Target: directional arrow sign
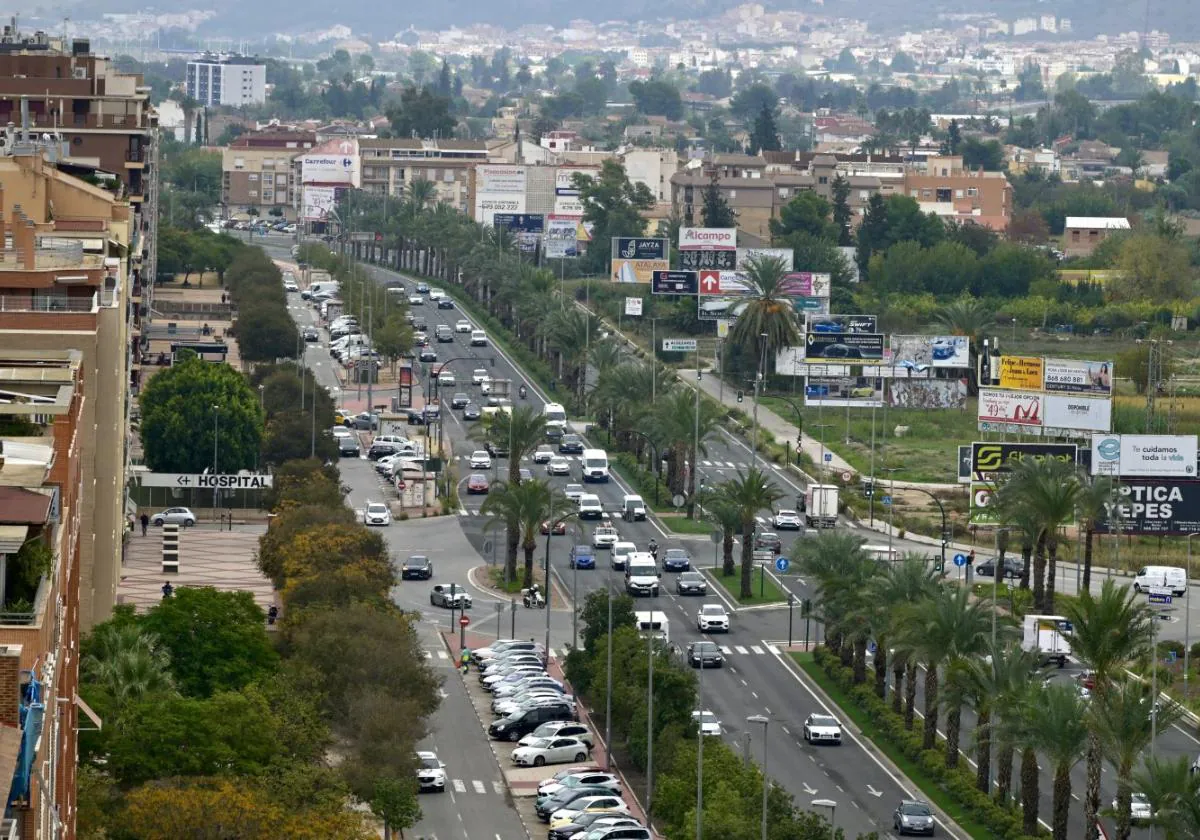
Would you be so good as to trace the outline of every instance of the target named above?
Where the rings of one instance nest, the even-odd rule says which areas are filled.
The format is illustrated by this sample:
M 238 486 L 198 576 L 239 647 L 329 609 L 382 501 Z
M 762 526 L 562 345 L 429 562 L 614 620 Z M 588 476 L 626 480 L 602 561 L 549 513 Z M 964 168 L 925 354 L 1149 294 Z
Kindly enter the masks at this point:
M 192 483 L 190 475 L 181 475 L 177 477 L 176 481 L 178 485 L 186 487 Z
M 147 487 L 163 487 L 185 489 L 191 488 L 206 489 L 235 489 L 240 490 L 269 488 L 273 486 L 273 476 L 268 474 L 185 474 L 144 472 L 139 474 L 141 485 Z
M 699 276 L 700 293 L 705 294 L 717 294 L 720 290 L 720 274 L 716 271 L 700 271 Z

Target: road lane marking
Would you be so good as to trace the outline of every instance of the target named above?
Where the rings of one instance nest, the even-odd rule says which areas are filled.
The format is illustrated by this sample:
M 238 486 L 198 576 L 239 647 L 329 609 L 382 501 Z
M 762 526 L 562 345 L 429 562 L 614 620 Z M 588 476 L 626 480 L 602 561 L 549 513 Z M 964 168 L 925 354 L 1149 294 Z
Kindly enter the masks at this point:
M 741 646 L 735 645 L 734 648 L 736 652 L 744 655 L 749 653 L 746 648 Z
M 493 792 L 498 796 L 504 796 L 504 788 L 503 784 L 499 781 L 493 780 L 492 783 Z
M 485 786 L 483 782 L 479 780 L 473 780 L 472 784 L 475 792 L 478 794 L 485 794 L 486 790 Z
M 765 650 L 756 645 L 751 645 L 750 648 L 754 654 L 763 655 Z
M 466 786 L 463 780 L 457 778 L 452 780 L 452 784 L 455 792 L 460 793 L 466 793 Z

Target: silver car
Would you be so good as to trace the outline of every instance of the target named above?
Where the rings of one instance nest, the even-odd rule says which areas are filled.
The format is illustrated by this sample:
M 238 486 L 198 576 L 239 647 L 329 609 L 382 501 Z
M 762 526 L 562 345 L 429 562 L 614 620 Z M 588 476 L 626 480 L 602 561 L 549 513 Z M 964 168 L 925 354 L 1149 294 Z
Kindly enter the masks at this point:
M 185 507 L 173 507 L 151 516 L 151 523 L 156 526 L 161 526 L 165 524 L 173 524 L 188 527 L 192 526 L 197 522 L 196 517 L 190 509 Z

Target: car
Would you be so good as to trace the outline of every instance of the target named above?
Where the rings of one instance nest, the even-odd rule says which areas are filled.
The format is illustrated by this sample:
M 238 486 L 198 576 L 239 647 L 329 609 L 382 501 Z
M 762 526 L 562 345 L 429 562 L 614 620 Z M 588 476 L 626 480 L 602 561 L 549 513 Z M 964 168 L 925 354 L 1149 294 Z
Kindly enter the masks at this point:
M 508 456 L 508 448 L 506 443 L 502 444 L 490 440 L 485 443 L 485 451 L 493 458 L 503 458 Z
M 472 330 L 472 326 L 470 322 L 464 319 L 459 319 L 455 325 L 454 329 L 456 333 L 463 334 L 470 334 Z
M 487 451 L 481 450 L 476 450 L 471 455 L 469 461 L 469 467 L 472 469 L 490 469 L 492 465 L 491 457 Z
M 551 687 L 523 689 L 514 694 L 494 700 L 492 706 L 493 713 L 498 717 L 505 717 L 523 709 L 530 708 L 542 704 L 563 701 L 574 707 L 574 701 L 566 696 L 562 690 Z
M 702 605 L 697 614 L 697 627 L 700 632 L 730 632 L 730 620 L 729 615 L 724 606 L 718 603 L 707 603 Z
M 629 814 L 628 806 L 621 797 L 611 794 L 582 797 L 555 811 L 550 816 L 549 821 L 551 828 L 571 822 L 574 817 L 582 813 L 595 812 Z
M 443 299 L 445 297 L 445 293 L 442 289 L 430 287 L 428 291 L 428 295 L 429 299 L 435 301 Z
M 447 371 L 442 371 L 438 378 L 438 388 L 447 388 L 456 386 L 457 382 L 456 377 L 453 372 Z
M 586 840 L 590 837 L 594 840 L 598 837 L 602 840 L 606 836 L 614 840 L 648 840 L 651 836 L 638 820 L 632 816 L 594 812 L 577 815 L 570 823 L 550 830 L 547 836 L 548 840 L 566 840 L 571 837 L 577 840 Z
M 481 686 L 501 698 L 509 698 L 522 691 L 531 681 L 549 678 L 541 662 L 535 656 L 533 662 L 528 658 L 519 658 L 511 664 L 500 664 L 489 673 L 485 670 L 480 677 Z
M 1150 821 L 1153 817 L 1154 813 L 1150 802 L 1148 798 L 1144 793 L 1138 792 L 1131 792 L 1130 812 L 1131 822 L 1139 824 L 1144 824 Z M 1115 811 L 1119 807 L 1115 798 L 1112 802 L 1112 807 Z
M 290 279 L 286 279 L 283 284 L 284 286 L 285 292 L 299 292 L 299 287 L 295 280 Z
M 478 369 L 474 369 L 472 373 L 472 383 L 475 385 L 480 385 L 486 380 L 491 380 L 487 370 L 482 368 Z
M 369 448 L 367 454 L 369 460 L 378 462 L 385 458 L 393 456 L 397 453 L 399 447 L 395 444 L 384 442 L 374 442 Z
M 719 646 L 713 642 L 705 640 L 689 643 L 687 650 L 687 658 L 689 666 L 697 668 L 722 667 L 724 658 Z
M 524 746 L 528 740 L 535 738 L 558 737 L 566 737 L 575 738 L 583 742 L 590 751 L 594 746 L 594 738 L 589 728 L 584 724 L 571 721 L 556 721 L 544 724 L 532 733 L 521 740 L 519 743 Z M 620 782 L 617 776 L 610 776 L 608 783 L 612 784 L 615 790 L 619 790 Z M 554 791 L 545 789 L 547 785 L 541 784 L 538 789 L 538 794 L 543 795 Z M 611 774 L 599 774 L 605 776 Z
M 455 308 L 453 300 L 448 297 L 443 296 L 437 300 L 437 308 L 440 310 L 451 310 Z
M 594 530 L 592 536 L 592 546 L 596 549 L 610 549 L 614 546 L 618 539 L 618 534 L 615 528 L 608 525 L 599 525 Z
M 760 532 L 755 535 L 753 546 L 753 550 L 769 550 L 776 554 L 782 553 L 782 544 L 781 540 L 777 534 L 769 532 Z
M 454 338 L 452 330 L 446 325 L 440 325 L 436 326 L 435 333 L 436 340 L 440 343 L 448 343 L 453 342 Z
M 430 605 L 449 608 L 464 609 L 471 609 L 473 602 L 471 596 L 463 586 L 454 583 L 434 585 L 430 594 Z
M 478 384 L 481 396 L 486 396 L 490 395 L 493 381 L 491 377 L 487 376 L 482 379 Z
M 161 526 L 165 524 L 169 524 L 180 525 L 186 527 L 192 527 L 196 522 L 196 518 L 192 511 L 186 507 L 172 507 L 151 516 L 149 521 L 156 526 Z
M 1021 576 L 1024 566 L 1023 562 L 1019 558 L 1005 557 L 1003 562 L 1001 579 L 1016 579 Z M 997 562 L 994 557 L 981 563 L 975 567 L 975 574 L 986 577 L 994 577 Z
M 566 498 L 577 503 L 578 503 L 584 492 L 581 484 L 567 484 L 564 490 L 564 494 Z
M 902 800 L 893 813 L 893 828 L 899 835 L 912 834 L 927 834 L 932 837 L 934 833 L 934 820 L 932 810 L 928 804 L 919 800 Z
M 581 454 L 585 447 L 584 441 L 579 435 L 573 434 L 565 434 L 560 440 L 558 444 L 558 451 L 562 454 Z
M 408 302 L 410 306 L 420 306 L 424 304 L 424 299 L 423 295 L 417 294 L 413 294 L 408 297 Z
M 603 518 L 603 508 L 598 495 L 592 494 L 584 493 L 580 495 L 578 502 L 579 510 L 578 515 L 581 520 L 586 519 L 599 519 Z
M 538 673 L 520 673 L 517 679 L 511 680 L 507 678 L 499 683 L 492 686 L 493 695 L 497 699 L 507 698 L 532 689 L 551 689 L 563 694 L 563 684 L 544 672 Z M 531 734 L 539 737 L 548 737 L 553 733 L 540 732 Z M 576 737 L 565 732 L 563 736 Z
M 722 735 L 721 722 L 712 711 L 706 710 L 692 710 L 692 719 L 697 725 L 699 732 L 707 736 L 718 736 Z
M 840 745 L 842 740 L 842 728 L 840 722 L 835 718 L 829 715 L 817 713 L 813 713 L 806 718 L 803 725 L 803 736 L 805 741 L 810 744 L 825 743 Z
M 570 463 L 566 458 L 556 455 L 549 459 L 546 465 L 546 473 L 549 475 L 555 475 L 559 476 L 570 475 Z
M 391 513 L 387 504 L 375 502 L 369 502 L 364 511 L 364 524 L 385 526 L 391 524 Z
M 535 464 L 547 464 L 554 458 L 554 451 L 548 446 L 544 445 L 540 445 L 537 450 L 533 453 L 532 459 Z
M 402 563 L 401 574 L 401 580 L 414 579 L 421 579 L 428 580 L 432 578 L 433 572 L 433 563 L 426 555 L 411 555 Z
M 857 387 L 852 387 L 849 391 L 849 396 L 852 398 L 871 398 L 876 393 L 874 388 L 867 386 L 859 386 Z
M 469 403 L 464 406 L 462 416 L 464 420 L 473 421 L 481 419 L 482 413 L 481 408 L 477 405 L 473 403 Z
M 677 548 L 668 548 L 663 555 L 662 564 L 663 571 L 674 572 L 680 572 L 689 571 L 691 567 L 690 562 L 690 557 L 686 550 Z
M 487 346 L 488 342 L 485 330 L 475 329 L 470 331 L 470 346 L 475 347 Z
M 576 709 L 564 700 L 524 709 L 490 724 L 488 728 L 489 737 L 496 740 L 518 741 L 527 734 L 546 722 L 556 720 L 572 720 L 577 719 Z
M 681 596 L 686 595 L 700 595 L 702 596 L 707 594 L 707 585 L 706 580 L 700 572 L 692 571 L 686 571 L 679 575 L 675 580 L 676 594 Z
M 562 784 L 570 777 L 597 774 L 608 775 L 607 771 L 599 765 L 576 765 L 558 771 L 552 776 L 545 779 L 538 784 L 537 793 L 538 798 L 552 794 L 542 790 L 555 785 L 557 790 L 568 785 Z M 573 783 L 570 787 L 577 787 L 579 783 Z M 558 722 L 564 724 L 567 722 Z
M 592 547 L 588 545 L 579 544 L 572 547 L 570 554 L 569 563 L 570 568 L 577 569 L 595 569 L 596 562 Z
M 612 790 L 601 785 L 577 785 L 577 786 L 561 789 L 553 794 L 535 797 L 535 812 L 541 821 L 548 821 L 554 812 L 574 802 L 584 798 L 600 795 L 613 795 Z
M 540 738 L 525 746 L 519 746 L 510 753 L 513 764 L 517 766 L 542 766 L 549 764 L 568 762 L 581 762 L 588 758 L 588 748 L 583 742 L 575 738 L 557 736 L 552 738 Z
M 618 541 L 611 547 L 610 564 L 612 569 L 622 571 L 626 568 L 629 555 L 637 550 L 636 544 L 629 541 Z
M 417 761 L 417 776 L 419 791 L 423 792 L 429 790 L 440 792 L 445 792 L 446 786 L 446 777 L 445 766 L 433 751 L 418 751 L 416 755 Z
M 489 491 L 489 482 L 485 475 L 478 473 L 472 473 L 467 480 L 467 490 L 469 495 L 482 494 L 487 494 Z
M 778 510 L 772 518 L 772 525 L 778 530 L 800 530 L 803 526 L 803 522 L 799 514 L 793 510 Z
M 436 362 L 438 359 L 437 353 L 433 349 L 426 347 L 421 350 L 419 354 L 419 360 L 422 362 Z
M 343 425 L 351 429 L 369 431 L 376 429 L 379 424 L 379 416 L 377 413 L 365 412 L 361 412 L 352 416 L 345 418 Z
M 558 521 L 554 523 L 553 530 L 553 535 L 566 535 L 566 523 L 563 521 Z M 549 534 L 551 530 L 550 523 L 548 520 L 543 520 L 540 527 L 541 534 L 545 535 Z
M 303 341 L 310 343 L 320 341 L 320 331 L 315 327 L 306 327 L 303 331 Z
M 450 403 L 452 409 L 464 409 L 470 402 L 470 397 L 466 394 L 462 392 L 455 392 L 451 398 Z
M 933 341 L 931 347 L 931 355 L 933 360 L 942 360 L 954 358 L 957 350 L 958 344 L 954 339 L 944 338 L 940 338 Z

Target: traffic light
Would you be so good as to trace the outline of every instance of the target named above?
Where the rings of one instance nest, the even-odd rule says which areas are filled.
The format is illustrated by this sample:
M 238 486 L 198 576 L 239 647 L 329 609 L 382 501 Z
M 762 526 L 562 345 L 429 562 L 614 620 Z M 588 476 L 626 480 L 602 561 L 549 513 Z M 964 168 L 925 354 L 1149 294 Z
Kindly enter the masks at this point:
M 743 390 L 738 389 L 736 393 L 736 399 L 738 403 L 742 403 L 744 398 L 744 394 Z

